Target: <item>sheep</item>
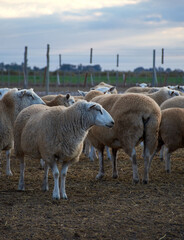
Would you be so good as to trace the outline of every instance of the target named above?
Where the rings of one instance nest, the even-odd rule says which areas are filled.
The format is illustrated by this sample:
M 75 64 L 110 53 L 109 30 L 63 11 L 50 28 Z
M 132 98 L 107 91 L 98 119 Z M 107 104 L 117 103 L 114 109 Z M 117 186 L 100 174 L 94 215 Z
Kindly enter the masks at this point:
M 84 140 L 89 130 L 93 125 L 104 126 L 110 128 L 114 126 L 114 121 L 110 115 L 100 104 L 83 100 L 81 100 L 69 107 L 58 106 L 50 108 L 42 105 L 29 107 L 23 110 L 18 116 L 15 123 L 15 156 L 20 159 L 20 176 L 18 188 L 20 190 L 24 190 L 24 156 L 27 155 L 33 158 L 39 159 L 42 158 L 46 163 L 44 179 L 42 190 L 48 190 L 48 168 L 49 166 L 52 170 L 54 180 L 53 199 L 60 199 L 60 193 L 61 192 L 62 199 L 67 199 L 65 188 L 65 183 L 68 166 L 75 162 L 78 162 L 82 149 Z M 60 191 L 59 193 L 59 173 L 57 165 L 57 161 L 62 163 Z
M 71 105 L 75 102 L 74 97 L 73 97 L 68 93 L 65 95 L 60 95 L 62 94 L 56 95 L 47 95 L 42 97 L 42 99 L 46 104 L 48 106 L 54 106 L 63 105 L 67 107 Z
M 168 89 L 167 87 L 163 87 L 163 89 L 162 87 L 159 91 L 152 93 L 145 94 L 148 96 L 152 98 L 159 106 L 165 101 L 168 99 L 169 99 L 176 96 L 180 96 L 180 95 L 179 91 L 173 90 Z
M 170 163 L 170 159 L 171 153 L 178 149 L 179 148 L 183 148 L 184 146 L 184 140 L 183 142 L 184 136 L 184 109 L 182 108 L 169 108 L 161 111 L 162 116 L 161 118 L 161 122 L 159 132 L 159 139 L 157 148 L 150 159 L 149 165 L 149 169 L 151 165 L 151 162 L 156 152 L 160 151 L 161 148 L 164 144 L 165 160 L 165 166 L 166 172 L 170 173 L 171 169 Z
M 7 92 L 11 90 L 11 88 L 0 88 L 0 99 L 2 99 L 2 98 Z M 18 90 L 18 89 L 17 88 L 17 90 Z
M 177 108 L 175 107 L 180 108 L 184 108 L 184 96 L 180 96 L 172 98 L 171 98 L 163 102 L 160 106 L 161 110 L 163 110 L 169 108 L 174 108 L 172 107 Z
M 105 93 L 106 92 L 113 94 L 117 94 L 117 90 L 115 86 L 110 85 L 103 82 L 100 82 L 99 84 L 89 89 L 92 90 L 97 90 Z
M 145 83 L 136 83 L 136 86 L 138 86 L 142 88 L 144 88 L 150 86 L 150 82 L 149 84 Z
M 140 94 L 128 93 L 130 94 L 115 94 L 111 95 L 97 96 L 91 100 L 100 104 L 110 113 L 114 120 L 115 124 L 113 128 L 109 130 L 104 128 L 100 130 L 97 126 L 92 127 L 88 134 L 88 137 L 93 146 L 96 148 L 99 154 L 99 164 L 100 162 L 99 172 L 96 177 L 96 179 L 101 179 L 104 175 L 103 152 L 105 146 L 112 147 L 113 173 L 113 179 L 118 177 L 116 156 L 118 149 L 122 148 L 126 152 L 130 158 L 132 162 L 133 172 L 133 182 L 135 183 L 139 182 L 138 169 L 137 170 L 136 152 L 135 147 L 139 142 L 144 141 L 144 174 L 143 183 L 148 183 L 148 170 L 147 166 L 149 158 L 154 151 L 157 145 L 158 131 L 161 118 L 161 112 L 159 107 L 156 102 L 147 96 Z
M 33 91 L 33 89 L 26 90 L 26 89 L 19 90 L 15 88 L 7 92 L 0 101 L 0 113 L 1 111 L 0 118 L 0 150 L 6 150 L 6 175 L 11 176 L 12 174 L 10 167 L 10 155 L 11 149 L 13 146 L 13 125 L 16 118 L 19 112 L 23 109 L 33 104 L 45 104 L 41 98 Z
M 134 87 L 131 87 L 127 89 L 126 89 L 124 93 L 142 93 L 147 92 L 153 88 L 149 87 L 143 87 L 145 88 L 138 86 Z

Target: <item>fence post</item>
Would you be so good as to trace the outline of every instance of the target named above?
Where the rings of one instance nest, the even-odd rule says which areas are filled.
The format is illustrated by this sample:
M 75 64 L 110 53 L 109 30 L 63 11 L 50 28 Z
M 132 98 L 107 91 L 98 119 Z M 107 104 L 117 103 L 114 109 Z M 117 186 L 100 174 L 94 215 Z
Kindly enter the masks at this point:
M 24 59 L 23 71 L 24 75 L 24 88 L 27 88 L 28 84 L 28 80 L 27 65 L 28 60 L 27 57 L 27 48 L 28 50 L 27 46 L 25 46 Z
M 152 85 L 153 86 L 157 85 L 157 77 L 155 63 L 156 51 L 154 48 L 153 53 L 153 72 Z
M 47 96 L 49 92 L 49 62 L 50 64 L 49 59 L 49 54 L 50 46 L 51 45 L 47 44 L 47 55 L 46 53 L 47 60 L 46 75 L 46 92 Z
M 93 48 L 91 48 L 90 51 L 90 64 L 92 64 L 93 50 Z M 94 86 L 94 83 L 92 73 L 90 69 L 90 73 L 91 85 Z
M 117 69 L 116 74 L 116 87 L 119 79 L 118 66 L 119 68 L 119 54 L 117 54 L 117 60 L 116 65 Z

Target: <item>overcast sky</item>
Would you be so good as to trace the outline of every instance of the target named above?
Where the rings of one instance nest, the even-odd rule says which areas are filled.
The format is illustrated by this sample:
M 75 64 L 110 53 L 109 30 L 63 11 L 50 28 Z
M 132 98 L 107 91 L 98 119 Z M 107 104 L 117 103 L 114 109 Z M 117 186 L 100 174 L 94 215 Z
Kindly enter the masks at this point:
M 16 62 L 19 64 L 23 62 L 24 47 L 28 45 L 28 65 L 32 67 L 35 66 L 44 67 L 46 64 L 46 50 L 47 44 L 50 44 L 50 65 L 52 70 L 58 68 L 59 64 L 59 54 L 62 54 L 62 63 L 81 64 L 85 65 L 89 64 L 89 59 L 90 48 L 93 48 L 93 64 L 100 64 L 103 69 L 108 69 L 131 70 L 137 67 L 142 66 L 147 68 L 152 66 L 152 61 L 153 49 L 156 49 L 156 66 L 169 67 L 172 69 L 184 69 L 184 0 L 92 0 L 25 0 L 0 0 L 0 62 L 9 63 Z M 165 51 L 165 62 L 161 66 L 161 50 L 163 47 Z M 116 67 L 116 57 L 119 53 L 119 68 Z

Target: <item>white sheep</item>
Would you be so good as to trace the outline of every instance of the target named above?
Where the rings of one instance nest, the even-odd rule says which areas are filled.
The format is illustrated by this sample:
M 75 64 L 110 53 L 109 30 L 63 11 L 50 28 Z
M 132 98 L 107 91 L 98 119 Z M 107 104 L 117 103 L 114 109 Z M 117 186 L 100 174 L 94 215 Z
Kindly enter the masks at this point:
M 139 180 L 137 165 L 136 154 L 135 146 L 143 140 L 144 142 L 144 172 L 143 183 L 148 183 L 148 162 L 151 155 L 154 151 L 157 145 L 158 131 L 161 118 L 161 112 L 159 106 L 152 99 L 145 95 L 139 94 L 135 94 L 132 93 L 128 94 L 115 94 L 111 95 L 97 96 L 91 100 L 100 104 L 110 113 L 116 123 L 112 129 L 101 129 L 95 126 L 91 128 L 88 134 L 88 137 L 93 146 L 98 150 L 99 156 L 99 162 L 100 166 L 98 175 L 95 177 L 98 179 L 102 178 L 104 174 L 103 151 L 105 146 L 112 147 L 113 173 L 113 178 L 117 178 L 118 175 L 117 170 L 117 161 L 116 156 L 118 149 L 122 148 L 126 152 L 130 158 L 132 162 L 133 172 L 133 180 L 136 184 Z
M 12 89 L 10 88 L 0 88 L 0 99 L 9 91 Z M 17 88 L 17 90 L 18 90 L 18 89 Z
M 171 153 L 178 149 L 179 148 L 184 148 L 184 140 L 183 142 L 184 136 L 184 109 L 182 108 L 169 108 L 161 111 L 162 116 L 161 119 L 160 127 L 159 132 L 159 139 L 157 148 L 150 159 L 149 167 L 150 169 L 151 163 L 151 162 L 156 152 L 160 151 L 161 147 L 164 145 L 165 164 L 165 168 L 168 173 L 171 171 L 170 160 Z
M 7 92 L 0 101 L 0 113 L 1 111 L 0 118 L 0 150 L 6 150 L 6 175 L 12 175 L 12 173 L 10 167 L 10 155 L 11 149 L 13 146 L 13 125 L 16 118 L 19 112 L 26 107 L 27 107 L 33 104 L 45 104 L 41 99 L 33 90 L 34 89 L 25 90 L 27 89 L 19 90 L 15 88 Z
M 28 155 L 32 158 L 40 159 L 41 157 L 46 163 L 43 190 L 48 190 L 48 165 L 52 170 L 54 181 L 53 199 L 60 199 L 60 193 L 61 193 L 62 198 L 67 199 L 65 188 L 65 183 L 68 166 L 75 162 L 79 161 L 79 157 L 81 153 L 83 145 L 83 141 L 87 135 L 88 131 L 93 125 L 104 126 L 110 128 L 114 125 L 114 121 L 108 112 L 99 104 L 93 102 L 89 102 L 82 100 L 67 108 L 62 106 L 51 107 L 39 105 L 40 106 L 32 106 L 25 109 L 18 115 L 15 124 L 15 156 L 20 159 L 20 177 L 18 189 L 20 190 L 24 190 L 24 155 Z M 57 165 L 57 161 L 62 163 L 60 191 L 59 193 L 59 173 Z

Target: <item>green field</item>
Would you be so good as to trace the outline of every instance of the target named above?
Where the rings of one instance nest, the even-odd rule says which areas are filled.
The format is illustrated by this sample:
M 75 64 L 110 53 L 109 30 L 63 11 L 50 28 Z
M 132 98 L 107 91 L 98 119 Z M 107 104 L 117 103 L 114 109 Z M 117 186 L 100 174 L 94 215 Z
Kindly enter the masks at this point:
M 56 72 L 49 72 L 49 78 L 50 84 L 57 84 L 58 75 L 61 86 L 74 85 L 78 86 L 82 85 L 91 86 L 92 82 L 96 84 L 103 81 L 113 85 L 120 86 L 127 85 L 125 86 L 133 85 L 143 82 L 152 84 L 152 79 L 153 77 L 151 72 L 133 73 L 135 72 L 102 72 L 89 74 L 83 73 L 59 72 L 59 76 Z M 184 85 L 184 74 L 179 72 L 171 72 L 169 73 L 157 73 L 158 86 L 169 85 Z M 24 80 L 24 76 L 22 72 L 1 72 L 0 79 L 0 86 L 10 86 L 14 85 L 19 87 L 23 86 Z M 41 85 L 45 85 L 46 77 L 44 72 L 38 71 L 40 72 L 28 72 L 28 86 Z

